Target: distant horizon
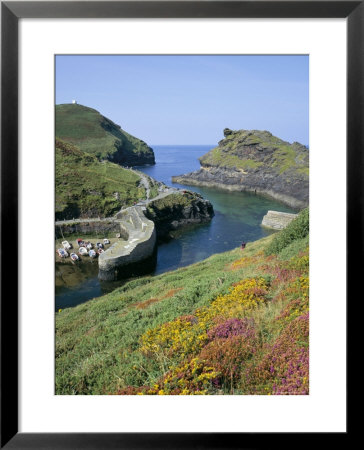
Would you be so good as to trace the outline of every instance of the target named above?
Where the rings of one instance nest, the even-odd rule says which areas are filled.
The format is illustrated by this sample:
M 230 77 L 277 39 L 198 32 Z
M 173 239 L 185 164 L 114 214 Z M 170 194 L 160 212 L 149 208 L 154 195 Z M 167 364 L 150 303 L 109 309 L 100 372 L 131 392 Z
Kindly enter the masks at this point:
M 148 143 L 161 142 L 153 145 L 208 145 L 203 142 L 217 142 L 223 139 L 223 129 L 269 130 L 272 134 L 288 142 L 309 143 L 309 55 L 112 55 L 56 55 L 56 104 L 70 103 L 75 100 L 80 104 L 93 108 L 120 126 L 123 130 Z

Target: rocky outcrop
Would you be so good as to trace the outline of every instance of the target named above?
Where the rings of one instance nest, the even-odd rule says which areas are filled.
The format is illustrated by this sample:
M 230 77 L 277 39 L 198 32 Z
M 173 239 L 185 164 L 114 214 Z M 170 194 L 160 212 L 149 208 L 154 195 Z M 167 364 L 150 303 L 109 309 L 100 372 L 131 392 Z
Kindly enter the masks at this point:
M 266 227 L 267 228 L 277 230 L 281 230 L 285 228 L 288 224 L 298 216 L 297 214 L 293 214 L 289 213 L 274 211 L 269 210 L 265 216 L 263 218 L 262 222 L 262 226 Z
M 196 193 L 188 191 L 180 191 L 169 195 L 158 200 L 150 202 L 147 208 L 146 216 L 155 223 L 158 237 L 161 238 L 168 236 L 169 232 L 189 225 L 204 223 L 210 221 L 214 215 L 213 207 L 211 203 L 200 195 Z
M 200 158 L 201 169 L 184 175 L 172 177 L 172 181 L 187 185 L 214 187 L 234 191 L 248 191 L 274 198 L 296 209 L 302 209 L 308 205 L 309 197 L 309 150 L 304 146 L 296 142 L 291 144 L 276 137 L 267 131 L 247 130 L 234 131 L 226 128 L 224 132 L 225 139 L 219 142 L 218 146 Z

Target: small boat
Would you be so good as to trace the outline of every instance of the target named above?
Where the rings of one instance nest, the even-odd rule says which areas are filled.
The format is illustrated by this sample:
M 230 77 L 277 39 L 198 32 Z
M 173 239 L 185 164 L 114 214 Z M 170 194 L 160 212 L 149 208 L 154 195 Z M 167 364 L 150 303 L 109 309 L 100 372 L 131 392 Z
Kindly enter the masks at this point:
M 65 258 L 68 257 L 68 253 L 65 251 L 66 250 L 61 248 L 57 250 L 57 252 L 61 258 Z
M 101 248 L 98 248 L 97 252 L 99 255 L 105 251 Z
M 84 247 L 80 247 L 79 250 L 79 254 L 82 256 L 84 256 L 88 254 L 87 249 Z
M 96 245 L 97 248 L 101 248 L 102 249 L 103 248 L 103 244 L 99 242 L 97 242 Z
M 110 244 L 110 241 L 109 240 L 105 238 L 104 240 L 103 238 L 103 242 L 105 245 Z
M 97 253 L 95 252 L 96 251 L 91 249 L 89 252 L 89 256 L 92 258 L 95 258 L 97 255 Z
M 64 240 L 66 241 L 62 241 L 63 248 L 67 250 L 72 248 L 72 243 L 71 245 L 68 241 Z
M 81 245 L 83 242 L 83 240 L 79 238 L 78 237 L 77 242 L 78 246 L 82 246 Z
M 93 248 L 93 244 L 90 242 L 89 241 L 86 245 L 86 248 L 90 250 L 91 249 Z
M 72 260 L 72 261 L 76 261 L 80 259 L 79 258 L 77 254 L 76 253 L 72 253 L 71 252 L 70 257 Z

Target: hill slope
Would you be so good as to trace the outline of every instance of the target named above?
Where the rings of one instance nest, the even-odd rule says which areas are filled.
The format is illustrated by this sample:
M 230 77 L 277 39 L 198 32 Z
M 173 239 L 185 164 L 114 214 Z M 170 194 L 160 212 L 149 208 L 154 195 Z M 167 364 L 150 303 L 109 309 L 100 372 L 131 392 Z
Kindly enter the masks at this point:
M 202 262 L 158 276 L 134 279 L 111 293 L 78 306 L 56 313 L 56 394 L 63 394 L 227 394 L 300 395 L 308 393 L 308 211 L 304 211 L 283 231 L 247 245 L 243 252 L 239 249 L 215 255 Z
M 62 104 L 56 106 L 56 137 L 78 146 L 81 150 L 94 155 L 100 159 L 107 159 L 116 163 L 130 166 L 148 164 L 154 164 L 155 162 L 153 150 L 143 141 L 138 139 L 121 129 L 120 126 L 103 116 L 96 110 L 88 107 L 76 104 Z
M 251 191 L 267 195 L 277 199 L 295 208 L 302 209 L 308 205 L 309 187 L 309 152 L 306 147 L 298 143 L 291 144 L 273 136 L 269 131 L 247 130 L 233 131 L 225 128 L 224 133 L 225 139 L 221 140 L 218 146 L 207 153 L 200 158 L 201 170 L 184 175 L 172 177 L 173 181 L 183 184 L 213 186 L 230 190 Z
M 93 155 L 84 152 L 71 144 L 56 139 L 56 146 L 55 155 L 56 159 L 55 176 L 55 190 L 56 194 L 55 205 L 56 220 L 69 219 L 81 217 L 108 217 L 120 210 L 122 206 L 128 206 L 141 199 L 146 197 L 146 190 L 141 184 L 141 178 L 133 171 L 121 167 L 108 161 L 101 162 Z

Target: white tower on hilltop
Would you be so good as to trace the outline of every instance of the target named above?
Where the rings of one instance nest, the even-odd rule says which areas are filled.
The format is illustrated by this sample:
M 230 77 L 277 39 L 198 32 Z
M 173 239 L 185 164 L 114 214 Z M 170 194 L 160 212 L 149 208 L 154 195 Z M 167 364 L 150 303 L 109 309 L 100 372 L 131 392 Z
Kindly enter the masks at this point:
M 72 100 L 72 104 L 77 104 L 77 101 L 76 100 Z

